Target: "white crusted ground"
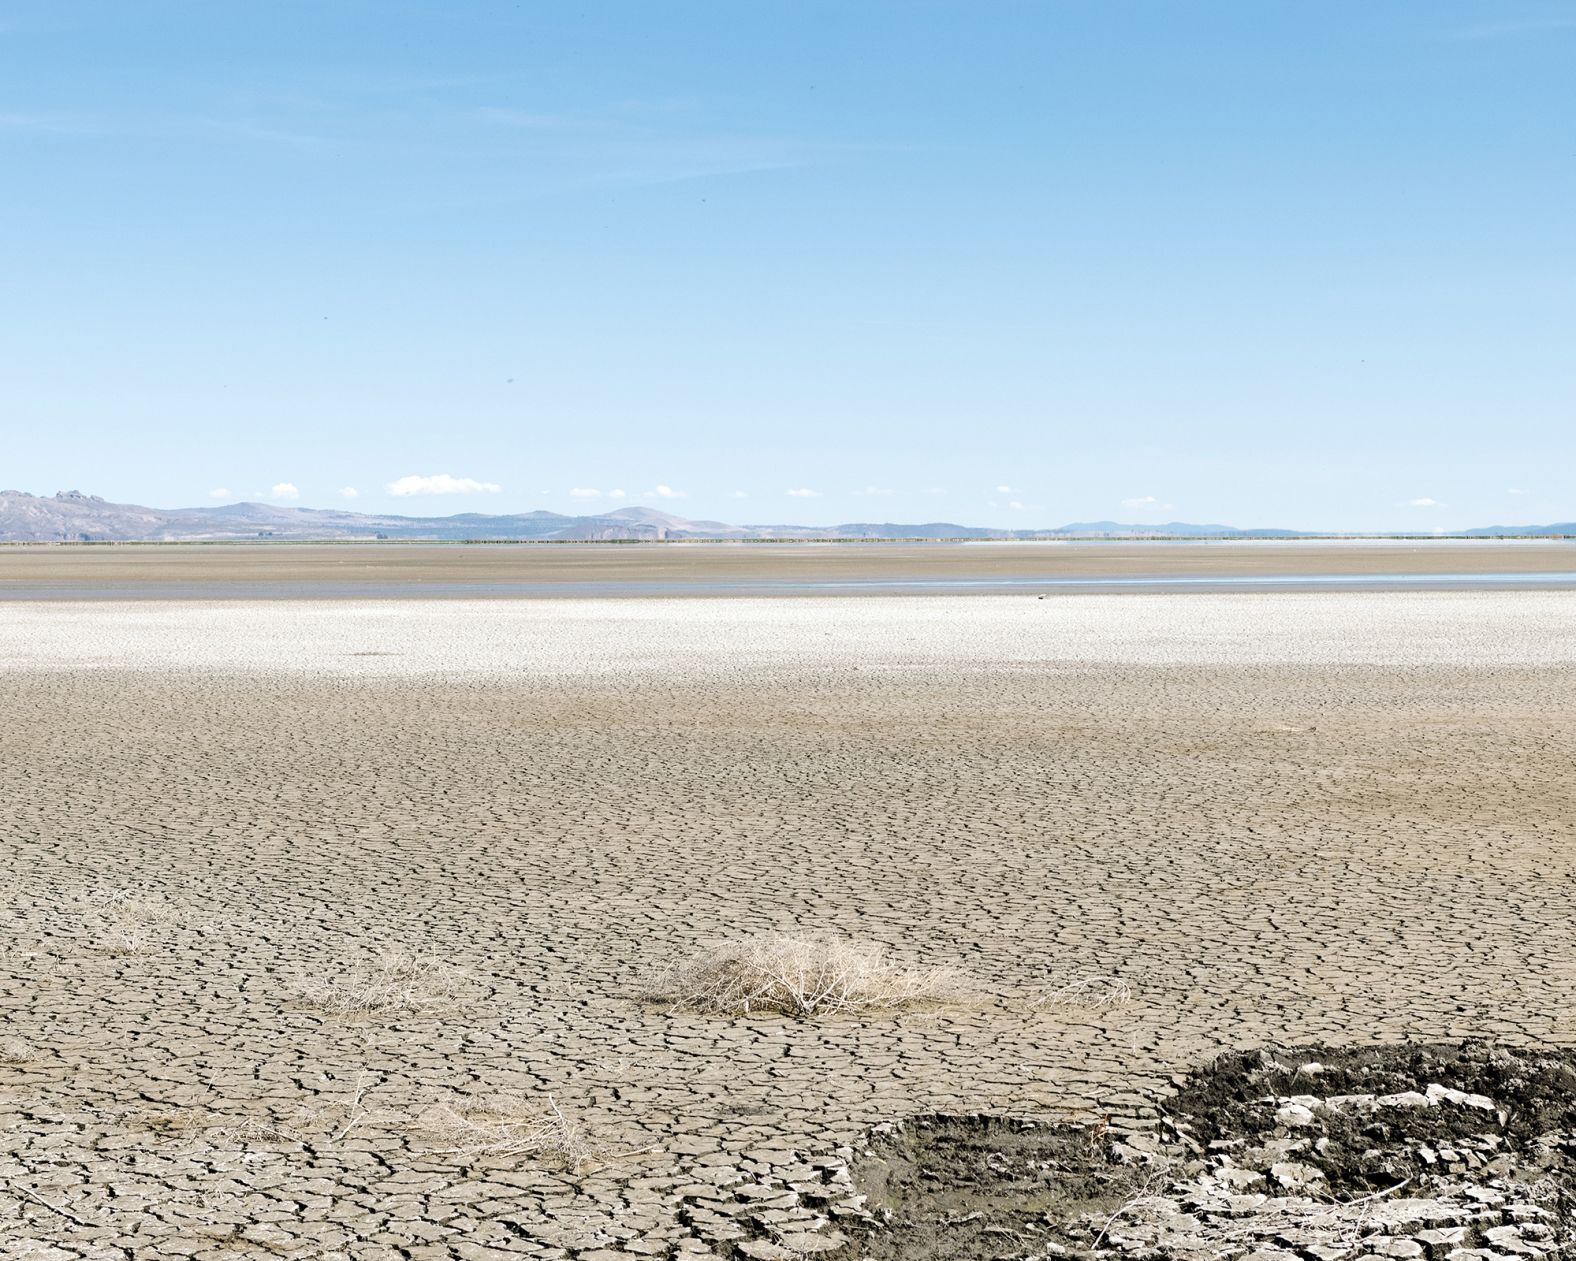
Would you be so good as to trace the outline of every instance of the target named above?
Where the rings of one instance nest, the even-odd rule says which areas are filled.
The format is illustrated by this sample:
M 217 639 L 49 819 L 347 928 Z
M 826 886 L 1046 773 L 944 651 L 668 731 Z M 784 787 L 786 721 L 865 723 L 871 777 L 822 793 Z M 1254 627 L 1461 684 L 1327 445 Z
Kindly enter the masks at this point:
M 971 668 L 1009 663 L 1223 664 L 1558 665 L 1576 661 L 1576 592 L 1185 594 L 876 598 L 214 602 L 0 603 L 0 668 L 258 669 L 387 677 L 434 673 L 553 676 L 618 675 L 654 671 L 681 677 L 743 675 L 766 666 L 805 667 L 837 673 L 861 666 Z

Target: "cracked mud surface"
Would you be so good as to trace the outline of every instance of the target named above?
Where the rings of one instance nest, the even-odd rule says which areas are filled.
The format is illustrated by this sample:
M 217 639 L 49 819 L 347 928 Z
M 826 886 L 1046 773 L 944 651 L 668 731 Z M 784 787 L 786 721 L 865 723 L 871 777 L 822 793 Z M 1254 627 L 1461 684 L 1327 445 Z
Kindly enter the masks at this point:
M 916 1116 L 1000 1113 L 1137 1134 L 1177 1088 L 1172 1078 L 1225 1049 L 1484 1037 L 1519 1048 L 1575 1043 L 1569 897 L 1576 866 L 1576 597 L 1494 594 L 663 602 L 10 606 L 0 613 L 3 944 L 0 961 L 0 1255 L 36 1258 L 835 1256 L 859 1247 L 850 1161 L 870 1127 Z M 641 977 L 701 945 L 749 934 L 810 930 L 877 942 L 906 963 L 961 968 L 973 982 L 967 1000 L 932 1010 L 822 1022 L 674 1015 L 639 1000 Z M 433 1108 L 548 1097 L 598 1145 L 597 1157 L 571 1169 L 544 1153 L 460 1152 L 429 1124 Z M 307 980 L 364 974 L 392 947 L 426 952 L 457 971 L 436 993 L 357 1014 L 323 1010 Z M 1123 1003 L 1059 989 L 1086 976 L 1120 977 L 1132 993 Z

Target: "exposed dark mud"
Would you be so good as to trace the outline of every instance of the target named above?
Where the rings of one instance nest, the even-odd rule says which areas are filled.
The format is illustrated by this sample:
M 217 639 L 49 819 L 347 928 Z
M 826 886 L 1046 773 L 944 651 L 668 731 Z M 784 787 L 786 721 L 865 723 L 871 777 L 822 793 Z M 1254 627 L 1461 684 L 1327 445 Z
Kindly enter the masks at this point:
M 1142 1170 L 1116 1162 L 1109 1135 L 1099 1126 L 1057 1125 L 1010 1118 L 929 1116 L 876 1132 L 868 1158 L 856 1169 L 855 1180 L 880 1226 L 865 1233 L 856 1256 L 875 1258 L 968 1258 L 1024 1255 L 1022 1245 L 1053 1243 L 1065 1233 L 1060 1228 L 1089 1214 L 1110 1213 L 1136 1193 L 1143 1180 Z
M 1180 1079 L 1155 1131 L 1141 1133 L 983 1117 L 924 1117 L 876 1131 L 854 1172 L 869 1217 L 854 1233 L 850 1256 L 913 1261 L 1040 1261 L 1071 1256 L 1121 1256 L 1166 1261 L 1339 1261 L 1369 1257 L 1394 1261 L 1477 1261 L 1576 1257 L 1576 1053 L 1534 1052 L 1470 1043 L 1359 1048 L 1278 1048 L 1224 1057 Z
M 1168 1108 L 1168 1116 L 1195 1140 L 1217 1151 L 1249 1150 L 1285 1131 L 1308 1143 L 1298 1150 L 1298 1161 L 1319 1170 L 1331 1191 L 1362 1194 L 1445 1173 L 1466 1176 L 1482 1171 L 1500 1175 L 1542 1162 L 1576 1131 L 1576 1055 L 1562 1051 L 1531 1053 L 1470 1043 L 1353 1049 L 1305 1048 L 1228 1057 L 1190 1076 Z M 1312 1110 L 1312 1122 L 1303 1122 L 1297 1107 Z

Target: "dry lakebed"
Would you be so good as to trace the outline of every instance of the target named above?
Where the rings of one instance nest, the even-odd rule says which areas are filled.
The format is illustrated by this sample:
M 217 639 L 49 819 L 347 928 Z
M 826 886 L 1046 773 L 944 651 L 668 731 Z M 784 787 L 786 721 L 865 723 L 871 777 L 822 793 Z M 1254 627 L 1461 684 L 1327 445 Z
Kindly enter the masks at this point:
M 1576 1043 L 1576 591 L 1376 590 L 576 599 L 16 600 L 0 604 L 3 943 L 0 960 L 0 1255 L 35 1260 L 575 1258 L 1252 1258 L 1257 1261 L 1559 1256 L 1571 1252 Z

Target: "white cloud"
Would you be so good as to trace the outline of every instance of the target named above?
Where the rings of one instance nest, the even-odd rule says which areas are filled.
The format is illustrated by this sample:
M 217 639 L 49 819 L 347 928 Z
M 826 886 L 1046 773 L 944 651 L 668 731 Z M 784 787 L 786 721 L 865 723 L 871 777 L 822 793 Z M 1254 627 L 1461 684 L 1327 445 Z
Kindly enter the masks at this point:
M 947 493 L 944 487 L 931 487 L 926 489 L 925 493 L 931 495 L 939 496 Z
M 599 489 L 582 487 L 573 487 L 568 491 L 569 497 L 580 499 L 590 499 L 600 497 L 601 493 Z
M 1160 501 L 1156 496 L 1148 495 L 1146 496 L 1126 498 L 1121 501 L 1121 506 L 1126 509 L 1137 510 L 1162 506 Z
M 354 486 L 346 486 L 339 489 L 338 493 L 341 498 L 349 500 L 358 498 L 359 492 Z
M 1519 488 L 1508 488 L 1507 493 L 1513 496 L 1522 496 L 1528 493 L 1526 490 Z
M 658 484 L 655 488 L 654 493 L 656 497 L 663 498 L 681 498 L 686 497 L 686 492 L 674 489 L 668 485 L 662 484 Z
M 1428 508 L 1442 506 L 1439 502 L 1432 498 L 1428 497 L 1421 497 L 1408 500 L 1406 506 L 1416 508 Z
M 1012 500 L 1007 503 L 1008 509 L 1017 510 L 1026 510 L 1027 505 L 1020 501 Z
M 300 491 L 295 485 L 287 482 L 276 483 L 271 489 L 270 497 L 277 499 L 287 499 L 292 500 L 300 498 Z
M 498 493 L 504 489 L 498 484 L 480 481 L 470 478 L 457 478 L 447 474 L 430 475 L 409 475 L 388 483 L 385 488 L 389 494 L 397 496 L 449 494 Z
M 626 498 L 626 492 L 621 489 L 613 489 L 608 492 L 608 498 L 616 500 L 620 500 Z
M 1002 495 L 1015 495 L 1020 493 L 1018 489 L 1007 485 L 999 485 L 994 488 L 996 493 Z
M 732 497 L 736 499 L 742 499 L 747 498 L 747 494 L 742 490 L 737 490 L 732 493 Z
M 893 488 L 870 486 L 866 486 L 862 493 L 867 496 L 892 496 L 895 492 Z
M 786 491 L 787 496 L 802 498 L 821 497 L 821 492 L 805 487 L 800 487 L 796 488 L 791 488 Z
M 227 499 L 231 497 L 232 493 L 230 489 L 223 487 L 219 487 L 209 491 L 209 497 L 215 499 Z

